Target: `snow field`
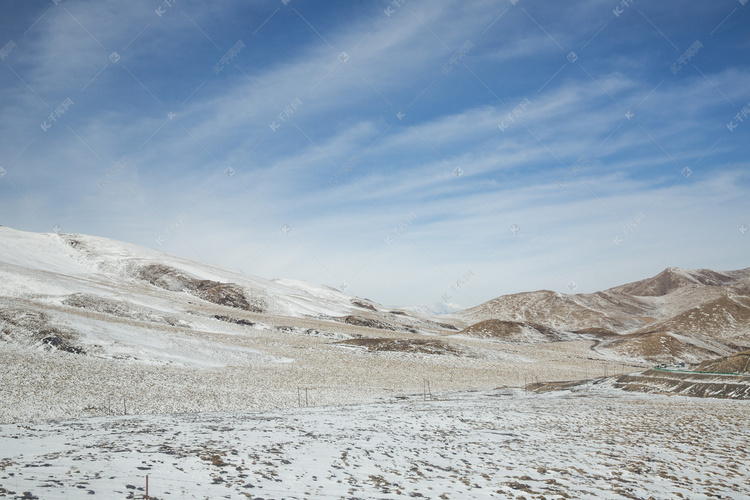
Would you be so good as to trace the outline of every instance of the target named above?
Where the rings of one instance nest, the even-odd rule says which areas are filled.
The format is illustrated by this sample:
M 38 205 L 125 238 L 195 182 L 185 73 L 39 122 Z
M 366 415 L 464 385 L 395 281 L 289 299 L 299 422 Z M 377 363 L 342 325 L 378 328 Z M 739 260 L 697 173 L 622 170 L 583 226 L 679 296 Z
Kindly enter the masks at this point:
M 578 392 L 527 394 L 517 389 L 441 395 L 439 399 L 423 401 L 421 397 L 352 406 L 331 406 L 277 411 L 96 418 L 31 425 L 0 425 L 0 497 L 28 493 L 43 499 L 112 498 L 142 498 L 147 473 L 153 498 L 325 498 L 511 498 L 515 499 L 674 498 L 717 498 L 746 499 L 750 493 L 750 452 L 747 431 L 750 420 L 747 402 L 624 394 L 591 386 Z

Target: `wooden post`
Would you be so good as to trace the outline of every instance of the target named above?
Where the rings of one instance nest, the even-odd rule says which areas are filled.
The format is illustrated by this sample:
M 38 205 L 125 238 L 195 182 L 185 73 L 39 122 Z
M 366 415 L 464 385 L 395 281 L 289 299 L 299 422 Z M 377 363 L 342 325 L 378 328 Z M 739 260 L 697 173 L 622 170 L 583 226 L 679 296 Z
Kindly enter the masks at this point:
M 150 476 L 146 475 L 146 490 L 145 494 L 146 500 L 150 499 L 149 498 L 149 477 Z

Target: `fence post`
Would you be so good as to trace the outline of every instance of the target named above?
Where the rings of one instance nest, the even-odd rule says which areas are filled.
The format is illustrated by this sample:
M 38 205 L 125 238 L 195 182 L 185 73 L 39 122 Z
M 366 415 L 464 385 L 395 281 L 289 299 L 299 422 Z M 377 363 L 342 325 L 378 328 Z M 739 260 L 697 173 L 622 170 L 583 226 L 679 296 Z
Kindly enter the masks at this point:
M 146 475 L 146 489 L 145 494 L 146 500 L 150 499 L 149 498 L 149 475 Z

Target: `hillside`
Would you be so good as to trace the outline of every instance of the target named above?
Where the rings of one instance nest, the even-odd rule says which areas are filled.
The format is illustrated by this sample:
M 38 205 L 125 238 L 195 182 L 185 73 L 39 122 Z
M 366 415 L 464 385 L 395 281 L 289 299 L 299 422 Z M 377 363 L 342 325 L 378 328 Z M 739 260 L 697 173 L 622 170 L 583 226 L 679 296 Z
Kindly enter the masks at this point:
M 750 347 L 750 269 L 735 271 L 690 270 L 669 268 L 654 277 L 590 294 L 567 295 L 548 291 L 515 294 L 500 297 L 454 315 L 470 324 L 465 333 L 487 332 L 490 325 L 534 324 L 536 330 L 552 329 L 577 334 L 582 338 L 596 339 L 598 350 L 650 362 L 674 361 L 699 362 L 709 357 L 724 355 L 742 348 Z
M 750 374 L 750 350 L 747 350 L 716 359 L 704 361 L 696 368 L 697 371 L 719 373 L 727 373 Z

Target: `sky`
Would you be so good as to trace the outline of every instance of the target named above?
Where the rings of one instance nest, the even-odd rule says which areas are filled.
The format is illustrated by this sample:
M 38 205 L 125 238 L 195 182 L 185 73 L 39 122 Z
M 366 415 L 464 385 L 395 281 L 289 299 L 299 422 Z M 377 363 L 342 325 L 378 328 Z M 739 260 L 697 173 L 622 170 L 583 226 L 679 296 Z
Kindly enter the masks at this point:
M 505 294 L 545 289 L 568 293 L 589 293 L 655 275 L 666 267 L 740 269 L 750 266 L 750 7 L 747 0 L 696 2 L 477 0 L 308 1 L 290 0 L 201 2 L 192 0 L 6 0 L 0 8 L 0 224 L 27 231 L 90 234 L 129 242 L 256 276 L 308 280 L 392 306 L 425 305 L 439 312 L 472 306 Z

